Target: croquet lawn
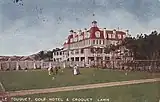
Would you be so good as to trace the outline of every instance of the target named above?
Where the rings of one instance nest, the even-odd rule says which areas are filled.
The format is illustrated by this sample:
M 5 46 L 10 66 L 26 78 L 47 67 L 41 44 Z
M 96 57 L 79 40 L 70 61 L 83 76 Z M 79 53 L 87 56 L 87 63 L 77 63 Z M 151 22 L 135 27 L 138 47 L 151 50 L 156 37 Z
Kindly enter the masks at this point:
M 81 85 L 94 83 L 111 82 L 128 80 L 141 79 L 153 78 L 157 78 L 160 77 L 160 73 L 154 74 L 149 73 L 145 72 L 128 72 L 126 75 L 124 71 L 118 71 L 106 69 L 98 69 L 86 68 L 82 68 L 84 69 L 80 69 L 81 74 L 76 76 L 73 75 L 71 69 L 66 69 L 62 72 L 59 72 L 58 75 L 54 76 L 55 78 L 56 79 L 52 80 L 52 76 L 49 76 L 47 70 L 32 70 L 24 71 L 0 72 L 0 82 L 2 82 L 6 91 L 22 90 L 27 89 L 40 89 L 45 88 L 58 87 L 76 85 Z
M 67 97 L 70 100 L 67 102 L 98 102 L 98 100 L 102 99 L 104 100 L 100 102 L 159 102 L 160 98 L 160 82 L 156 82 L 154 83 L 150 83 L 140 84 L 130 85 L 111 87 L 102 88 L 83 90 L 75 91 L 61 92 L 44 94 L 40 94 L 21 96 L 15 98 L 30 98 L 33 102 L 40 101 L 40 100 L 44 102 L 53 102 L 53 100 L 56 102 L 58 102 L 59 101 L 55 98 L 59 98 L 65 102 L 66 102 Z M 85 99 L 90 98 L 93 100 L 91 101 L 75 101 L 75 99 Z

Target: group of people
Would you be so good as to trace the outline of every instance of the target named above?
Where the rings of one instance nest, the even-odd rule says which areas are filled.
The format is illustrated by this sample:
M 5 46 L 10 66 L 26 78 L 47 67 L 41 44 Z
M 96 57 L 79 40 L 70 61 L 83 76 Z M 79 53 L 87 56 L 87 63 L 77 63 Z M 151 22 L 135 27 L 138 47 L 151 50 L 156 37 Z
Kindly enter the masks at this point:
M 59 67 L 55 66 L 52 67 L 51 65 L 48 69 L 48 73 L 50 76 L 53 72 L 55 75 L 58 74 L 58 70 L 61 69 Z M 73 68 L 73 75 L 79 75 L 80 73 L 80 69 L 79 71 L 78 65 L 75 64 L 72 68 Z M 66 68 L 66 65 L 64 63 L 63 67 Z M 63 68 L 62 71 L 63 73 Z
M 54 66 L 55 67 L 49 67 L 48 70 L 48 74 L 51 75 L 55 70 L 55 74 L 58 74 L 58 67 Z

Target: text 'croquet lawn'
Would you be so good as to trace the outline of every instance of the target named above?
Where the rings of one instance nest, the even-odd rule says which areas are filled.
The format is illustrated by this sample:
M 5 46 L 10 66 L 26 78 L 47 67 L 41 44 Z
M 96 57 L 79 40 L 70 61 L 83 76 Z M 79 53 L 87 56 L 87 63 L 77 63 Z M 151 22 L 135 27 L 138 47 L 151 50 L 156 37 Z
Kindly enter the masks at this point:
M 0 72 L 0 82 L 2 82 L 7 92 L 8 91 L 20 90 L 29 89 L 37 89 L 59 87 L 65 86 L 80 85 L 96 83 L 108 82 L 123 81 L 128 80 L 143 79 L 160 77 L 160 74 L 153 74 L 145 72 L 128 72 L 126 76 L 125 72 L 120 71 L 116 71 L 104 69 L 92 69 L 82 68 L 84 69 L 80 69 L 81 74 L 76 76 L 73 75 L 71 69 L 65 69 L 64 72 L 59 72 L 58 75 L 56 75 L 54 80 L 52 80 L 52 76 L 49 76 L 47 71 L 42 70 L 38 70 L 20 71 L 4 72 Z
M 30 98 L 30 102 L 31 100 L 34 102 L 38 101 L 39 100 L 43 100 L 43 102 L 50 102 L 54 101 L 57 102 L 59 101 L 55 98 L 59 98 L 65 102 L 66 102 L 67 98 L 68 98 L 69 101 L 67 102 L 84 102 L 84 99 L 90 98 L 93 100 L 87 102 L 98 102 L 98 100 L 102 99 L 106 101 L 100 101 L 103 102 L 159 102 L 160 98 L 160 82 L 156 82 L 154 83 L 148 83 L 142 84 L 130 85 L 111 87 L 101 88 L 93 89 L 81 90 L 77 91 L 61 92 L 52 93 L 44 94 L 38 94 L 15 97 L 17 98 L 21 98 L 25 97 L 26 98 Z M 83 101 L 74 101 L 77 99 L 82 100 L 83 98 Z M 13 99 L 15 98 L 14 96 Z

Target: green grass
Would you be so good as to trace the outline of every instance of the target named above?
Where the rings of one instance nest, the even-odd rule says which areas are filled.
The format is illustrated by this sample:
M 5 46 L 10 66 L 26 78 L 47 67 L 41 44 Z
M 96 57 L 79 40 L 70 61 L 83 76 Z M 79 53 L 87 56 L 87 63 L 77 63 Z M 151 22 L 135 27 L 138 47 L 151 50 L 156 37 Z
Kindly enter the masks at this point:
M 157 82 L 155 83 L 140 84 L 132 85 L 119 86 L 113 87 L 99 88 L 95 89 L 81 90 L 77 91 L 63 92 L 51 93 L 45 94 L 41 94 L 27 95 L 22 97 L 32 98 L 30 99 L 34 101 L 32 102 L 35 102 L 35 99 L 38 98 L 47 98 L 45 99 L 47 100 L 42 102 L 50 102 L 52 101 L 47 101 L 50 98 L 63 98 L 61 99 L 66 100 L 68 98 L 70 101 L 68 102 L 75 102 L 70 100 L 74 99 L 72 98 L 91 98 L 94 100 L 88 102 L 97 102 L 97 99 L 108 99 L 111 101 L 104 101 L 107 102 L 159 102 L 160 98 L 160 82 Z M 57 100 L 56 102 L 58 102 Z M 76 102 L 78 102 L 77 100 Z
M 5 72 L 0 72 L 0 81 L 4 83 L 3 84 L 6 90 L 9 91 L 19 90 L 26 89 L 39 89 L 44 88 L 57 87 L 75 85 L 82 85 L 92 83 L 110 82 L 117 81 L 131 80 L 136 79 L 140 79 L 151 78 L 160 77 L 160 74 L 153 74 L 145 72 L 128 72 L 128 74 L 126 77 L 125 72 L 102 69 L 96 70 L 98 69 L 80 69 L 81 73 L 81 75 L 75 76 L 72 75 L 72 71 L 69 69 L 65 69 L 65 71 L 60 73 L 56 76 L 55 80 L 52 80 L 52 77 L 48 75 L 48 72 L 39 70 L 31 71 L 31 70 L 27 72 L 23 71 Z M 93 75 L 94 73 L 95 75 L 95 76 Z

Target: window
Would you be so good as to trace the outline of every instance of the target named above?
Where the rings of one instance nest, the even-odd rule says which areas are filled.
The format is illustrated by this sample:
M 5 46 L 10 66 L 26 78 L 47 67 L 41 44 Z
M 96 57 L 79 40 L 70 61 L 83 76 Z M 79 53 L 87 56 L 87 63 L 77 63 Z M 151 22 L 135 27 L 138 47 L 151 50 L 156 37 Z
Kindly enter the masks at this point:
M 94 53 L 94 48 L 89 49 L 91 50 L 91 53 Z
M 111 34 L 108 34 L 108 38 L 111 38 Z
M 70 53 L 73 55 L 74 53 L 73 49 Z
M 75 50 L 75 54 L 79 54 L 79 50 Z
M 81 35 L 79 39 L 79 40 L 83 40 L 83 36 Z
M 127 36 L 124 34 L 123 37 L 123 39 Z
M 96 31 L 95 34 L 98 39 L 100 36 L 100 32 L 98 31 Z
M 102 53 L 103 51 L 103 49 L 101 48 L 97 48 L 95 49 L 97 53 Z
M 73 42 L 73 38 L 72 39 L 71 37 L 70 42 Z
M 62 52 L 60 52 L 60 55 L 62 55 Z
M 88 30 L 87 34 L 87 38 L 91 37 L 90 36 L 90 32 Z
M 79 57 L 77 57 L 76 56 L 75 61 L 79 61 Z
M 86 45 L 88 45 L 88 40 L 84 41 L 86 42 Z
M 118 39 L 121 39 L 121 34 L 118 34 Z
M 95 44 L 95 40 L 93 40 L 93 44 Z
M 101 40 L 99 40 L 99 44 L 101 44 Z
M 96 40 L 96 44 L 98 44 L 98 40 Z
M 81 54 L 85 53 L 84 52 L 84 49 L 81 49 Z
M 113 33 L 112 38 L 115 38 L 115 34 L 114 35 Z
M 101 44 L 103 45 L 104 44 L 104 40 L 102 40 Z

